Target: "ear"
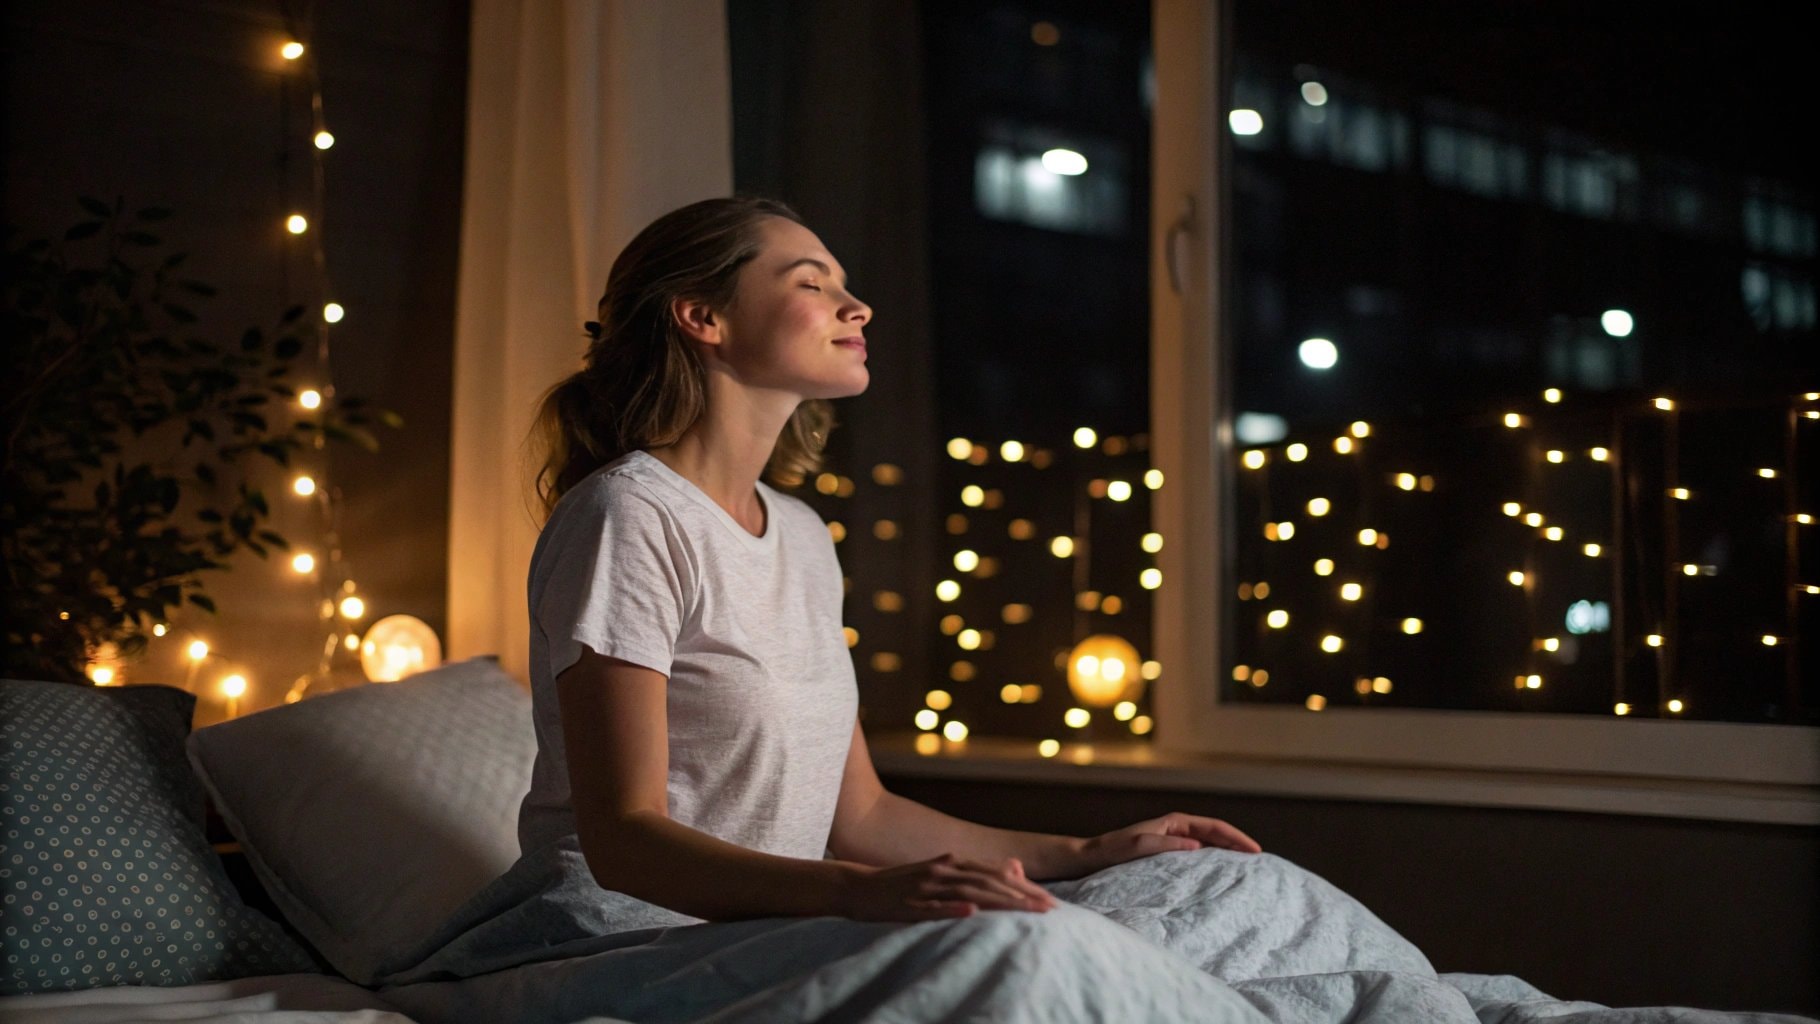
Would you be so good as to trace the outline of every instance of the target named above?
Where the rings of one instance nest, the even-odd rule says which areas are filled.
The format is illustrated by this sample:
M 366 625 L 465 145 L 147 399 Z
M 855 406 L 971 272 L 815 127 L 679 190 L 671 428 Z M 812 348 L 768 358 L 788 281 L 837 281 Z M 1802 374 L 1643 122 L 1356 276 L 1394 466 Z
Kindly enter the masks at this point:
M 709 344 L 719 344 L 721 340 L 721 320 L 714 310 L 701 300 L 688 298 L 678 298 L 672 302 L 671 315 L 686 337 Z

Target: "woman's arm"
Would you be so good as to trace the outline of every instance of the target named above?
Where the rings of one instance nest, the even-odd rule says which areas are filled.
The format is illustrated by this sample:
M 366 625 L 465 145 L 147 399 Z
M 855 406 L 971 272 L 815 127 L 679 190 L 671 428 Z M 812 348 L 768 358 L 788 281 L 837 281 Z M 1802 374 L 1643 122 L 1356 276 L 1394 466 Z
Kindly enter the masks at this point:
M 878 780 L 861 727 L 855 723 L 830 841 L 830 851 L 843 860 L 880 868 L 919 862 L 950 852 L 964 859 L 995 862 L 1014 857 L 1022 863 L 1026 877 L 1036 881 L 1072 878 L 1089 873 L 1081 854 L 1083 838 L 999 829 L 955 818 L 911 800 L 886 792 Z
M 844 861 L 782 857 L 747 849 L 670 819 L 667 814 L 668 748 L 664 674 L 583 648 L 582 658 L 556 678 L 578 836 L 589 868 L 600 886 L 709 921 L 775 916 L 819 916 L 840 914 L 841 895 L 850 879 L 867 869 Z

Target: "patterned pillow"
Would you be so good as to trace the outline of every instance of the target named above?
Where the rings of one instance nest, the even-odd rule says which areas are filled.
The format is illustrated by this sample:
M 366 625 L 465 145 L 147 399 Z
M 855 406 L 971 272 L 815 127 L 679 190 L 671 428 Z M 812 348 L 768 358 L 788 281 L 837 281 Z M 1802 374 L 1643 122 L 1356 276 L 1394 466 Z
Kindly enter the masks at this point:
M 66 683 L 0 680 L 0 750 L 5 752 L 0 795 L 0 996 L 119 985 L 173 986 L 267 974 L 320 973 L 308 954 L 275 923 L 244 905 L 202 832 L 202 799 L 185 754 L 195 695 L 167 686 L 93 687 Z

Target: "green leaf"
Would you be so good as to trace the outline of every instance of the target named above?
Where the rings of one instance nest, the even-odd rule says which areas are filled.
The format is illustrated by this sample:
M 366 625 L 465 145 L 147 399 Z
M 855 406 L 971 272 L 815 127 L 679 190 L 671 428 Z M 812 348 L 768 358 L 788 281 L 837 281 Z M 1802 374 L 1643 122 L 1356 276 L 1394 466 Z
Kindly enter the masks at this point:
M 71 227 L 64 235 L 64 241 L 73 241 L 88 238 L 98 233 L 104 225 L 98 222 L 82 222 Z
M 400 414 L 391 410 L 381 410 L 380 415 L 381 421 L 391 428 L 400 429 L 404 426 L 404 421 Z
M 284 550 L 289 550 L 290 546 L 287 540 L 279 534 L 269 530 L 263 530 L 258 533 L 259 538 L 274 546 Z
M 294 305 L 286 310 L 280 318 L 280 322 L 286 324 L 292 323 L 300 319 L 304 313 L 305 307 L 301 305 Z
M 202 594 L 193 593 L 187 596 L 187 600 L 194 605 L 211 613 L 216 613 L 217 609 L 213 600 Z

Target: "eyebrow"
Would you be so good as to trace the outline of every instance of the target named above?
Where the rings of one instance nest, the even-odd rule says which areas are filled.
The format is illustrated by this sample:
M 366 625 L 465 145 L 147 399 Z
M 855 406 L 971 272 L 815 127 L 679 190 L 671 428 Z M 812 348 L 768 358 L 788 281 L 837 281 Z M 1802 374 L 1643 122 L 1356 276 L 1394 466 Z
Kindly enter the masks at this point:
M 804 257 L 796 260 L 782 268 L 779 272 L 779 277 L 798 267 L 805 264 L 816 266 L 824 275 L 832 276 L 832 271 L 830 267 L 819 259 L 812 257 Z M 843 282 L 843 287 L 851 286 L 850 280 Z

